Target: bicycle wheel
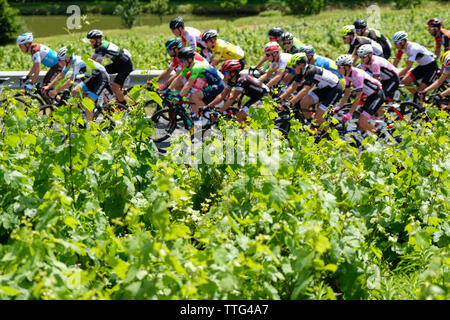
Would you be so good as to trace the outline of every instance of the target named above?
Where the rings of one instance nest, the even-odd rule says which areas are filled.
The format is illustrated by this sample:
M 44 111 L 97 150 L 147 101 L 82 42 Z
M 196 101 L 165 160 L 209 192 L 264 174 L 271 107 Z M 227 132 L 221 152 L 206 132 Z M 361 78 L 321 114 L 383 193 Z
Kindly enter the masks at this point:
M 167 140 L 176 129 L 178 120 L 181 118 L 175 111 L 167 109 L 161 109 L 153 114 L 150 119 L 149 124 L 152 130 L 151 139 L 156 143 L 161 142 Z
M 147 116 L 150 117 L 158 111 L 162 109 L 162 107 L 157 103 L 153 100 L 148 100 L 144 105 L 144 109 Z M 168 120 L 167 118 L 166 120 Z

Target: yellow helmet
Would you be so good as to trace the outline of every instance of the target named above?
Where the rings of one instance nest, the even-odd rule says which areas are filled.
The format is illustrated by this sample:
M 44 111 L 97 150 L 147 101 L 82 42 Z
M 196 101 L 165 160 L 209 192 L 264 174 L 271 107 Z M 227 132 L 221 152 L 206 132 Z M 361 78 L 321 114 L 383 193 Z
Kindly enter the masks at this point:
M 292 69 L 296 66 L 295 65 L 303 63 L 306 64 L 307 62 L 307 58 L 305 53 L 304 52 L 300 52 L 298 53 L 294 53 L 296 54 L 292 55 L 288 62 L 286 67 Z
M 341 36 L 346 36 L 350 34 L 354 34 L 355 33 L 355 29 L 354 25 L 347 25 L 341 28 Z
M 441 55 L 440 60 L 441 67 L 443 64 L 444 66 L 444 61 L 446 60 L 450 60 L 450 50 L 447 51 Z

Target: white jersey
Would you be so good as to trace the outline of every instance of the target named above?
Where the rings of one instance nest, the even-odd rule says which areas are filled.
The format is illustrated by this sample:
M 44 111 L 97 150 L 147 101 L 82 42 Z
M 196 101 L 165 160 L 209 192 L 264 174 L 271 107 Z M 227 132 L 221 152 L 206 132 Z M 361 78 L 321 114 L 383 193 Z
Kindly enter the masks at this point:
M 272 62 L 269 67 L 269 70 L 273 71 L 275 70 L 283 72 L 285 70 L 289 60 L 292 56 L 291 54 L 285 53 L 280 53 L 277 61 Z
M 413 42 L 408 42 L 408 44 L 405 52 L 407 53 L 408 57 L 408 61 L 415 61 L 420 65 L 426 65 L 434 61 L 435 58 L 433 53 L 432 53 L 420 44 Z
M 202 34 L 199 30 L 192 27 L 185 27 L 186 35 L 181 37 L 183 42 L 187 43 L 191 48 L 195 50 L 197 46 L 199 46 L 205 48 L 207 47 L 205 43 L 202 39 Z

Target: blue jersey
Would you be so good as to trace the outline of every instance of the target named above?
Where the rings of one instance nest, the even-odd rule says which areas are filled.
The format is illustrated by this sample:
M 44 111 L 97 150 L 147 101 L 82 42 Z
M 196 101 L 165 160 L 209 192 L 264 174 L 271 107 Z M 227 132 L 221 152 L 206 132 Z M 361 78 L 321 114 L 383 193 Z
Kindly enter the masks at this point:
M 338 70 L 337 66 L 334 61 L 328 58 L 318 55 L 315 54 L 314 57 L 314 65 L 319 67 L 323 67 L 323 68 L 328 70 L 332 72 L 338 76 L 340 80 L 342 78 L 343 78 L 340 74 Z

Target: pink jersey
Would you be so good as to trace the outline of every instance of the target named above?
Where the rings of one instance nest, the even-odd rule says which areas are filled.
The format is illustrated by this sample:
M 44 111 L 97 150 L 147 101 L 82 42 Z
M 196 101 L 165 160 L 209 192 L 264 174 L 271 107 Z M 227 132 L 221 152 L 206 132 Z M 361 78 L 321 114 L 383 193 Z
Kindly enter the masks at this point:
M 381 76 L 381 80 L 387 80 L 396 77 L 398 77 L 398 73 L 396 68 L 387 60 L 385 58 L 373 55 L 369 64 L 362 64 L 361 69 L 370 73 L 374 77 Z
M 169 66 L 169 68 L 171 68 L 174 70 L 179 71 L 177 70 L 182 70 L 183 66 L 182 66 L 181 62 L 178 57 L 174 57 L 172 60 L 172 61 Z M 202 61 L 205 60 L 201 55 L 196 52 L 194 56 L 194 59 L 198 61 Z
M 345 76 L 346 87 L 348 88 L 354 86 L 356 92 L 361 91 L 366 95 L 369 96 L 375 93 L 379 90 L 382 90 L 382 86 L 380 82 L 372 77 L 368 73 L 363 70 L 358 68 L 352 67 L 352 70 L 350 76 Z

